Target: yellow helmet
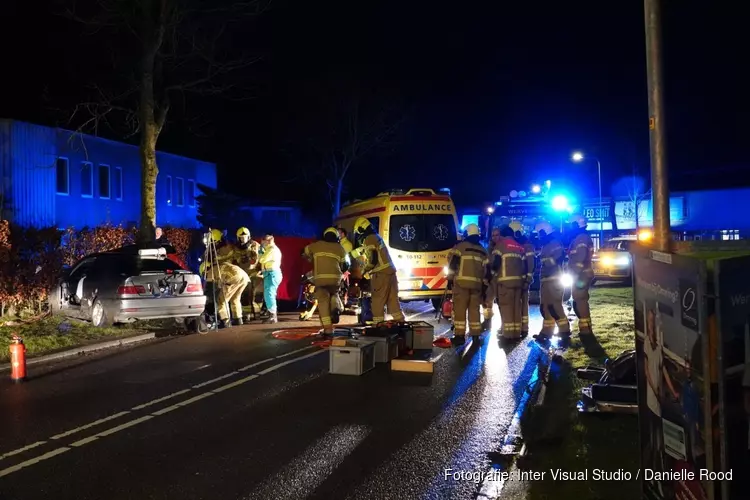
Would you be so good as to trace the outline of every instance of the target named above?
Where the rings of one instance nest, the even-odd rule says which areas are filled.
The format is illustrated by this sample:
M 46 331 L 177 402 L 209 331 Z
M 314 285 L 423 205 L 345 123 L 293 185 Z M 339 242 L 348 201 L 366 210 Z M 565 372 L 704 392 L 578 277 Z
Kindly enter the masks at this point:
M 479 225 L 471 223 L 473 224 L 469 224 L 465 227 L 465 231 L 467 235 L 468 236 L 478 236 L 480 233 Z
M 333 227 L 329 227 L 324 230 L 323 235 L 324 239 L 327 235 L 332 234 L 338 242 L 339 239 L 339 232 L 337 228 Z
M 245 227 L 241 227 L 237 230 L 236 235 L 238 238 L 244 236 L 251 237 L 251 233 L 249 229 Z
M 510 222 L 509 226 L 514 232 L 523 231 L 523 226 L 520 222 L 516 221 L 511 221 L 513 222 Z
M 579 228 L 584 229 L 585 229 L 587 225 L 587 221 L 586 218 L 579 214 L 575 214 L 571 216 L 570 217 L 568 221 L 570 223 L 575 223 Z
M 535 232 L 539 233 L 543 230 L 546 234 L 550 234 L 554 231 L 550 223 L 546 222 L 547 221 L 544 221 L 537 223 L 535 227 Z
M 223 231 L 222 231 L 218 229 L 212 229 L 211 232 L 211 237 L 213 241 L 217 243 L 220 242 L 223 237 Z
M 371 227 L 371 223 L 365 218 L 364 217 L 360 217 L 358 218 L 357 218 L 354 224 L 354 232 L 358 234 L 362 234 L 369 227 Z

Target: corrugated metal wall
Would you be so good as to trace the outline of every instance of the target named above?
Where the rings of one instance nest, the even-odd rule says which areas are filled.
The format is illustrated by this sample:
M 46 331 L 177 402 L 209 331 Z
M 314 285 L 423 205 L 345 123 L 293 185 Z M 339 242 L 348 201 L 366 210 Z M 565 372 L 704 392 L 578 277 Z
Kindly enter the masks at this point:
M 55 226 L 55 163 L 57 155 L 55 144 L 55 130 L 50 128 L 17 121 L 12 121 L 10 128 L 11 153 L 10 158 L 10 196 L 5 201 L 12 215 L 11 219 L 17 224 L 25 226 L 46 227 Z

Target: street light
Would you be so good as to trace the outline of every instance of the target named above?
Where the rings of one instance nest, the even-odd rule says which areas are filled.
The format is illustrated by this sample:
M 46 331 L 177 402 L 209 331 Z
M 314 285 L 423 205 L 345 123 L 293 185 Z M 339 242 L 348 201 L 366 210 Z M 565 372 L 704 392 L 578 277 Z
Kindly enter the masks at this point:
M 598 158 L 594 157 L 589 159 L 596 161 L 597 164 L 598 176 L 599 204 L 599 223 L 600 227 L 599 236 L 599 249 L 603 244 L 603 213 L 601 173 L 601 164 Z M 571 157 L 571 160 L 574 162 L 579 163 L 585 160 L 586 158 L 582 152 L 574 152 Z

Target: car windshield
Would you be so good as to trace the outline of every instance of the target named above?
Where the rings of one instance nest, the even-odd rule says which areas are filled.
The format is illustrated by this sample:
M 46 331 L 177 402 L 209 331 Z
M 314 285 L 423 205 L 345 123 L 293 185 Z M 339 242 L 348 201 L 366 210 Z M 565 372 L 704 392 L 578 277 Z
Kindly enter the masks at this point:
M 411 252 L 438 252 L 447 250 L 453 247 L 457 241 L 457 232 L 454 217 L 450 214 L 419 214 L 417 215 L 395 215 L 390 217 L 389 247 L 396 250 Z
M 111 254 L 99 256 L 96 261 L 96 266 L 100 269 L 104 269 L 120 274 L 126 274 L 129 276 L 135 276 L 144 273 L 150 273 L 159 272 L 164 273 L 182 271 L 184 270 L 176 263 L 168 259 L 142 258 L 136 255 L 126 255 Z
M 603 245 L 602 250 L 613 250 L 628 251 L 630 247 L 631 241 L 627 240 L 609 240 Z

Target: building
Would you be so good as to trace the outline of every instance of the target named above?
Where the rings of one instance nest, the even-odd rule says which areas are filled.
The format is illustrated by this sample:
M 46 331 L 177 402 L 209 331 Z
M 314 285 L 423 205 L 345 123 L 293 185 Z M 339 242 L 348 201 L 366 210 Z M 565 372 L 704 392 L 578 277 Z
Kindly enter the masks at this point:
M 23 226 L 46 227 L 77 227 L 94 226 L 106 223 L 129 225 L 138 225 L 141 208 L 141 168 L 138 148 L 132 145 L 57 128 L 46 127 L 13 120 L 0 120 L 0 177 L 2 181 L 0 204 L 2 218 Z M 164 226 L 185 227 L 198 227 L 196 195 L 198 183 L 215 189 L 217 182 L 216 164 L 159 152 L 156 159 L 159 169 L 156 192 L 157 224 Z

